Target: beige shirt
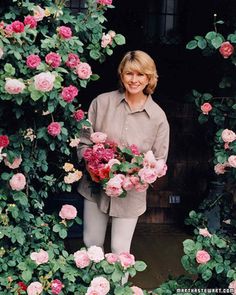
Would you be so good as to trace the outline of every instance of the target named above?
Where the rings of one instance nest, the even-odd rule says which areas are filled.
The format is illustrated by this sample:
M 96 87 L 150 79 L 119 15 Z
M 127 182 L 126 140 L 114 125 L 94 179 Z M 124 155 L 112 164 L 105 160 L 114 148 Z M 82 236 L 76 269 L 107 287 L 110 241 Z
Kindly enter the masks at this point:
M 92 102 L 89 108 L 88 114 L 88 118 L 92 124 L 92 128 L 84 129 L 78 149 L 78 157 L 81 161 L 83 152 L 91 142 L 89 138 L 92 132 L 105 132 L 108 136 L 108 140 L 114 141 L 123 146 L 134 144 L 138 147 L 141 152 L 146 152 L 151 149 L 157 159 L 167 159 L 169 143 L 169 125 L 164 111 L 155 103 L 150 94 L 143 107 L 139 110 L 132 111 L 125 99 L 124 94 L 117 91 L 112 92 L 104 93 L 96 97 Z M 128 191 L 125 198 L 113 197 L 108 197 L 102 189 L 99 193 L 93 193 L 91 189 L 91 183 L 86 175 L 80 180 L 78 189 L 79 193 L 89 200 L 96 202 L 102 212 L 107 213 L 111 216 L 128 218 L 137 217 L 144 213 L 146 209 L 146 192 L 138 192 L 134 190 Z

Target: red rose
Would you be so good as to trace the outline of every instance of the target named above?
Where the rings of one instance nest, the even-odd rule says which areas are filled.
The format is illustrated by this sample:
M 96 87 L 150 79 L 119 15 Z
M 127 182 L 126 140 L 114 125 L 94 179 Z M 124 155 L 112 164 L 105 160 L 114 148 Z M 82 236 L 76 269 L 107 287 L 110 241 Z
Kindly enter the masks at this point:
M 75 54 L 71 53 L 69 53 L 68 58 L 66 62 L 66 64 L 69 68 L 73 68 L 77 67 L 77 66 L 80 62 L 79 56 Z
M 53 122 L 49 124 L 47 128 L 48 133 L 52 136 L 54 137 L 60 134 L 61 130 L 61 126 L 60 123 L 56 122 Z
M 32 29 L 35 29 L 37 25 L 37 22 L 33 16 L 29 15 L 24 18 L 24 24 L 26 25 L 30 25 L 28 26 Z
M 73 100 L 78 94 L 78 90 L 75 86 L 71 85 L 67 87 L 64 87 L 61 94 L 61 95 L 64 101 L 68 102 L 68 103 L 72 101 L 73 101 Z
M 60 280 L 56 279 L 51 282 L 51 286 L 52 294 L 60 294 L 61 291 L 64 286 Z
M 9 141 L 8 136 L 4 135 L 0 135 L 0 148 L 4 148 L 8 146 L 9 145 Z
M 75 111 L 73 115 L 76 121 L 80 121 L 85 118 L 83 117 L 85 116 L 84 113 L 84 111 L 80 109 L 76 111 L 76 113 Z
M 20 291 L 26 291 L 27 289 L 27 285 L 21 281 L 19 282 L 18 283 L 19 289 L 18 294 L 20 294 Z
M 70 39 L 72 36 L 72 32 L 70 28 L 65 26 L 62 26 L 58 28 L 58 32 L 59 36 L 63 39 Z
M 219 50 L 219 51 L 223 57 L 224 59 L 225 57 L 225 59 L 230 57 L 233 53 L 234 52 L 234 48 L 232 44 L 230 42 L 226 41 L 227 42 L 223 42 L 220 47 Z
M 56 68 L 60 66 L 61 62 L 61 56 L 59 54 L 52 52 L 51 52 L 47 54 L 45 58 L 47 64 L 49 64 L 52 68 Z
M 13 21 L 15 22 L 12 22 L 11 26 L 14 33 L 20 33 L 24 32 L 24 24 L 22 22 L 18 21 Z
M 39 56 L 34 54 L 32 54 L 28 56 L 26 62 L 27 66 L 32 69 L 37 68 L 37 67 L 41 62 L 41 60 Z

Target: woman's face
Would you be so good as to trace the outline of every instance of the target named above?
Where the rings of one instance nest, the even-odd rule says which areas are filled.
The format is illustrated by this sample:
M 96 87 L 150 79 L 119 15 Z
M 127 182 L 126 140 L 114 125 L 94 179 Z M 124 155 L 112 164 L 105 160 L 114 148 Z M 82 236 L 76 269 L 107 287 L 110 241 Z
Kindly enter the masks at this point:
M 149 80 L 147 75 L 140 72 L 136 70 L 133 70 L 128 68 L 124 68 L 121 78 L 123 84 L 127 92 L 128 92 L 131 94 L 138 94 L 142 92 L 148 84 Z

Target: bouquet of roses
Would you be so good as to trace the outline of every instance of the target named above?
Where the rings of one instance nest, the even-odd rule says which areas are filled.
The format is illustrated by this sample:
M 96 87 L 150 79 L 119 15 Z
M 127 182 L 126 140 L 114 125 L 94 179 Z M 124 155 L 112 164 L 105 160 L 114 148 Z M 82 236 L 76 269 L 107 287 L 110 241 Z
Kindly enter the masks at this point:
M 167 166 L 164 160 L 156 160 L 152 151 L 144 153 L 139 152 L 137 146 L 133 145 L 125 147 L 121 147 L 116 143 L 107 140 L 107 134 L 100 132 L 93 132 L 90 138 L 93 143 L 93 145 L 85 150 L 83 157 L 85 159 L 87 171 L 90 175 L 92 180 L 100 184 L 108 196 L 113 197 L 125 197 L 128 190 L 134 189 L 139 192 L 145 191 L 151 183 L 155 182 L 156 179 L 166 175 Z

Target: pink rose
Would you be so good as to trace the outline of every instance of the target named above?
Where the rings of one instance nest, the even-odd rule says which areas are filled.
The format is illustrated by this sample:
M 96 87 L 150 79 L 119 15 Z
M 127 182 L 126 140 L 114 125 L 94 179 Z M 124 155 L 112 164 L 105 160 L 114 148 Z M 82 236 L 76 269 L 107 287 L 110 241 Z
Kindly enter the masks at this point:
M 76 264 L 77 267 L 80 268 L 84 268 L 88 266 L 89 266 L 90 262 L 90 258 L 89 258 L 86 250 L 80 250 L 74 253 L 74 260 Z
M 85 295 L 105 295 L 101 292 L 103 291 L 97 290 L 95 290 L 97 289 L 93 287 L 89 287 L 86 292 Z
M 15 22 L 12 22 L 11 26 L 14 33 L 20 33 L 24 32 L 24 24 L 22 22 L 18 21 L 13 21 Z
M 70 39 L 72 36 L 72 32 L 70 27 L 64 26 L 62 26 L 58 28 L 58 32 L 59 36 L 63 39 Z
M 131 289 L 132 290 L 134 295 L 144 295 L 144 294 L 141 288 L 140 288 L 136 286 L 132 286 Z
M 110 159 L 107 164 L 107 166 L 111 168 L 114 164 L 118 164 L 118 165 L 122 163 L 118 160 L 116 159 Z
M 232 155 L 228 158 L 228 162 L 231 167 L 236 168 L 236 155 Z
M 101 293 L 105 295 L 108 294 L 108 293 L 110 289 L 110 285 L 109 281 L 105 278 L 101 276 L 97 277 L 96 277 L 91 281 L 90 286 L 96 290 L 101 291 Z
M 102 5 L 112 5 L 112 0 L 97 0 L 97 4 L 98 3 Z
M 77 210 L 74 206 L 70 205 L 63 205 L 59 213 L 59 216 L 63 219 L 72 220 L 70 219 L 75 219 L 77 215 Z
M 34 77 L 34 85 L 35 89 L 44 92 L 48 92 L 52 90 L 54 85 L 55 84 L 53 84 L 55 80 L 55 76 L 49 72 L 44 72 L 39 74 L 35 76 Z
M 96 144 L 99 143 L 104 143 L 106 141 L 107 137 L 108 136 L 104 133 L 100 132 L 95 132 L 91 134 L 90 138 L 92 142 Z
M 105 34 L 103 33 L 101 42 L 101 46 L 102 48 L 106 48 L 109 44 L 112 44 L 112 38 L 110 34 Z
M 6 35 L 6 37 L 11 37 L 12 36 L 14 32 L 13 31 L 12 25 L 10 24 L 6 26 L 4 31 Z
M 26 25 L 30 25 L 28 26 L 32 29 L 35 29 L 37 25 L 37 22 L 33 16 L 29 15 L 24 18 L 24 23 L 25 27 Z
M 53 122 L 49 124 L 47 128 L 47 132 L 52 136 L 54 137 L 60 134 L 61 130 L 61 126 L 60 123 L 56 122 Z
M 27 294 L 30 295 L 40 295 L 43 291 L 43 287 L 41 283 L 39 282 L 34 282 L 30 284 L 27 288 Z
M 56 295 L 60 294 L 61 291 L 64 286 L 60 280 L 58 279 L 56 279 L 52 281 L 51 284 L 51 288 L 52 294 L 58 294 Z
M 9 182 L 11 189 L 14 190 L 19 191 L 24 189 L 26 185 L 26 180 L 25 176 L 21 173 L 15 173 L 17 174 L 13 175 Z
M 221 136 L 224 142 L 229 143 L 234 141 L 235 139 L 236 141 L 236 135 L 234 131 L 228 129 L 224 129 L 222 132 Z
M 66 101 L 68 103 L 72 102 L 74 99 L 78 94 L 78 90 L 75 86 L 71 85 L 67 87 L 64 87 L 61 94 L 61 95 L 64 101 Z
M 80 62 L 79 56 L 75 54 L 71 53 L 69 53 L 67 61 L 66 60 L 66 65 L 70 68 L 76 68 Z
M 47 263 L 49 259 L 49 255 L 48 255 L 47 251 L 45 251 L 42 249 L 41 248 L 39 252 L 32 252 L 30 256 L 31 259 L 38 265 L 42 264 Z
M 38 66 L 41 62 L 41 60 L 39 56 L 34 54 L 32 54 L 28 56 L 26 60 L 26 63 L 29 68 L 33 69 L 38 67 Z
M 4 135 L 0 135 L 0 149 L 5 148 L 9 145 L 9 140 L 8 136 Z
M 200 108 L 202 109 L 200 110 L 204 113 L 202 114 L 208 115 L 208 114 L 212 109 L 212 105 L 209 103 L 206 103 L 202 104 Z
M 145 184 L 139 183 L 135 184 L 135 187 L 134 187 L 137 192 L 143 192 L 147 190 L 149 185 L 147 184 L 149 183 L 143 183 Z
M 17 94 L 22 93 L 25 88 L 25 84 L 22 82 L 16 79 L 6 78 L 5 89 L 7 93 L 12 94 Z
M 22 158 L 20 157 L 16 157 L 11 164 L 6 157 L 4 160 L 5 165 L 11 169 L 17 169 L 20 165 L 22 161 Z
M 223 42 L 220 47 L 219 50 L 220 53 L 223 57 L 224 58 L 226 59 L 230 57 L 234 52 L 234 48 L 232 44 L 230 42 L 226 41 L 227 42 Z
M 122 187 L 122 184 L 124 180 L 125 176 L 121 174 L 117 174 L 109 180 L 106 184 L 106 186 L 105 191 L 108 196 L 113 197 L 117 197 L 121 195 L 124 191 Z
M 103 260 L 104 260 L 105 256 L 104 258 L 104 253 L 102 248 L 97 246 L 90 246 L 87 251 L 88 256 L 90 259 L 91 260 L 97 263 Z
M 132 182 L 130 177 L 128 176 L 126 176 L 123 181 L 122 184 L 123 189 L 127 191 L 130 190 L 134 188 L 134 186 L 133 182 Z
M 80 110 L 75 111 L 73 115 L 74 119 L 79 122 L 80 121 L 84 119 L 85 115 L 83 110 L 79 109 Z
M 228 163 L 220 164 L 222 163 L 218 163 L 214 166 L 214 170 L 217 175 L 224 174 L 226 171 L 226 167 L 230 166 L 229 165 Z
M 199 250 L 198 252 L 197 250 L 196 257 L 196 261 L 200 264 L 204 264 L 208 262 L 211 258 L 208 252 L 204 250 Z
M 205 237 L 210 237 L 213 235 L 211 234 L 210 234 L 207 228 L 202 228 L 204 229 L 199 229 L 199 234 Z
M 92 74 L 91 68 L 89 64 L 84 62 L 80 62 L 76 68 L 76 72 L 79 78 L 82 79 L 89 79 Z
M 45 16 L 45 10 L 40 7 L 41 6 L 36 6 L 36 8 L 35 6 L 33 10 L 34 14 L 33 17 L 34 17 L 36 21 L 41 21 Z
M 0 59 L 1 59 L 4 53 L 3 48 L 0 47 Z
M 52 68 L 56 68 L 60 66 L 61 62 L 61 56 L 58 54 L 54 52 L 51 52 L 47 54 L 45 58 L 46 63 L 50 65 Z
M 154 169 L 152 169 L 144 167 L 145 168 L 140 169 L 138 173 L 139 177 L 140 177 L 142 182 L 144 183 L 148 183 L 149 184 L 154 182 L 157 178 L 157 171 Z
M 231 282 L 228 287 L 230 289 L 232 289 L 232 293 L 230 294 L 236 295 L 236 280 L 235 280 Z
M 122 252 L 124 253 L 119 254 L 119 260 L 123 268 L 126 269 L 134 265 L 135 263 L 135 259 L 134 255 L 131 254 L 127 252 Z
M 108 263 L 111 264 L 115 264 L 119 259 L 118 255 L 113 253 L 108 253 L 104 255 L 106 256 L 105 257 Z

